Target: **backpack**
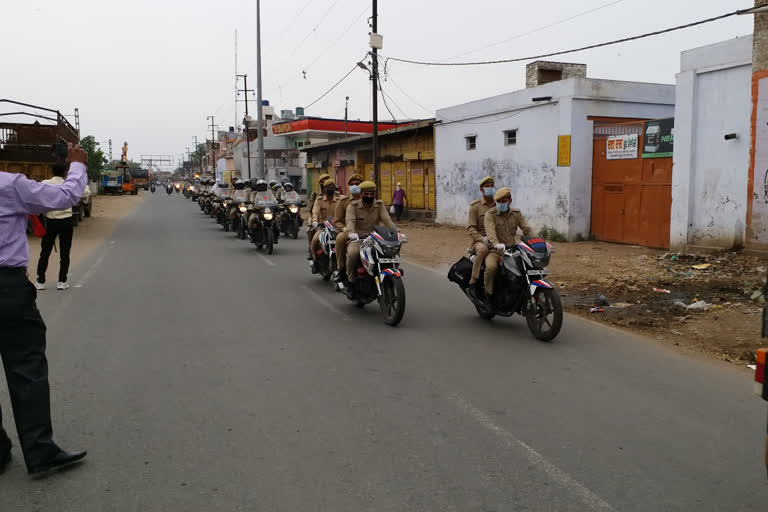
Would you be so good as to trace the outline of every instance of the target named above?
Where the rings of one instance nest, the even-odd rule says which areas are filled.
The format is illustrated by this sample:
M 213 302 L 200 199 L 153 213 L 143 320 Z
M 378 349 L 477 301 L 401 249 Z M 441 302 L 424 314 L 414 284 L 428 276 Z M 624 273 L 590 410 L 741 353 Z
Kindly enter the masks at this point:
M 457 284 L 462 288 L 468 288 L 471 278 L 473 263 L 467 257 L 463 257 L 457 261 L 450 269 L 447 276 L 450 281 Z

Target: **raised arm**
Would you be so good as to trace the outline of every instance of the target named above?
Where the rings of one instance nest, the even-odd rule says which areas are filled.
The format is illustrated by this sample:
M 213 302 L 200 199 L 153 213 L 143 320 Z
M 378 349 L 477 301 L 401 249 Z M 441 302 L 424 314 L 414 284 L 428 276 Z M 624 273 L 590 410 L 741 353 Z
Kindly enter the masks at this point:
M 49 211 L 71 208 L 80 200 L 83 195 L 86 184 L 85 164 L 78 162 L 71 162 L 67 177 L 63 183 L 56 185 L 37 182 L 20 175 L 11 181 L 23 211 L 30 214 L 37 214 Z

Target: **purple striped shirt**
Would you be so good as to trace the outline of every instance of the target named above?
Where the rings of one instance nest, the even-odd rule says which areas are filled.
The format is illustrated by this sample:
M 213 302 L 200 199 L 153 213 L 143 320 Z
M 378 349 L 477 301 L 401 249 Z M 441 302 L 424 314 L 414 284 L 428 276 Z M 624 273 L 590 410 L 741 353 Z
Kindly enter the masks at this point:
M 48 211 L 71 208 L 81 199 L 86 183 L 85 164 L 74 162 L 70 166 L 66 180 L 58 185 L 41 183 L 27 178 L 21 174 L 0 172 L 0 267 L 27 268 L 29 261 L 29 249 L 26 232 L 27 224 L 27 215 L 44 213 Z

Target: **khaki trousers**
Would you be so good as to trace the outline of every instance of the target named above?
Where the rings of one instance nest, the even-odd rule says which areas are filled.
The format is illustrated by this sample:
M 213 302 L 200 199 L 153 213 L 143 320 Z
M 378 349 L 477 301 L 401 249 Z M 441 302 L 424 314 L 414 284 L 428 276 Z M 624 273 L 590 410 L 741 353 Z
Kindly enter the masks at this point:
M 340 271 L 346 268 L 347 258 L 347 248 L 349 240 L 348 233 L 342 232 L 337 235 L 335 242 L 336 242 L 336 250 L 337 266 Z
M 480 242 L 475 242 L 473 246 L 475 253 L 475 258 L 473 262 L 473 266 L 472 270 L 471 281 L 473 283 L 479 279 L 482 266 L 485 260 L 489 253 L 490 249 L 487 244 Z
M 486 293 L 489 296 L 493 294 L 493 287 L 500 260 L 500 253 L 495 250 L 491 250 L 485 259 L 485 266 L 484 285 Z

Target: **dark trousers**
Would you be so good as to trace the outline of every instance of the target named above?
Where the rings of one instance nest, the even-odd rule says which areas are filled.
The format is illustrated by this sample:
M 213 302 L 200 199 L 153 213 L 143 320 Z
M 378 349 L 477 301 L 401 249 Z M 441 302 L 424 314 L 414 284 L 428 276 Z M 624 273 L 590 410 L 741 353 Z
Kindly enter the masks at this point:
M 400 221 L 401 216 L 402 216 L 404 205 L 402 204 L 394 204 L 395 212 L 395 217 L 397 221 Z
M 57 235 L 59 239 L 60 266 L 59 275 L 59 282 L 66 282 L 70 261 L 70 253 L 72 244 L 73 232 L 72 217 L 64 219 L 47 219 L 46 232 L 42 239 L 41 246 L 41 253 L 38 264 L 37 273 L 39 283 L 45 283 L 45 276 L 47 269 L 50 255 L 52 251 Z
M 25 269 L 0 268 L 0 355 L 3 363 L 18 435 L 26 464 L 28 469 L 38 466 L 53 457 L 58 450 L 52 439 L 52 431 L 47 359 L 45 354 L 46 342 L 46 326 L 36 305 L 36 290 L 27 278 Z M 11 444 L 2 425 L 2 413 L 0 409 L 0 451 Z

